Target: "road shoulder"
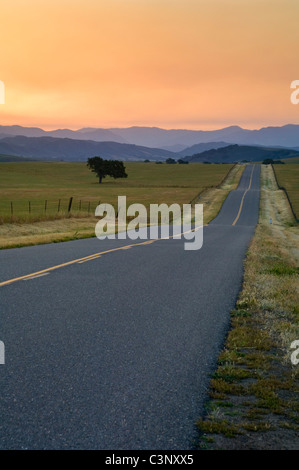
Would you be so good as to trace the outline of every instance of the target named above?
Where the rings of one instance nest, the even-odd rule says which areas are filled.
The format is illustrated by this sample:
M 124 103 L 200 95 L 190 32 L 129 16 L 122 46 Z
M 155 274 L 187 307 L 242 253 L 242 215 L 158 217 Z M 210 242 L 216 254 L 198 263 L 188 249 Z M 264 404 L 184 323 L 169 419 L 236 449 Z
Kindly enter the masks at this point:
M 291 343 L 299 338 L 298 270 L 299 260 L 299 227 L 294 220 L 285 194 L 277 187 L 271 166 L 262 165 L 260 214 L 257 228 L 246 257 L 243 286 L 237 302 L 235 310 L 231 312 L 231 328 L 227 336 L 224 348 L 219 356 L 218 365 L 210 383 L 210 399 L 206 406 L 206 415 L 197 423 L 200 431 L 199 447 L 203 449 L 246 450 L 299 449 L 299 408 L 296 396 L 299 390 L 299 365 L 293 365 L 291 359 L 292 352 Z

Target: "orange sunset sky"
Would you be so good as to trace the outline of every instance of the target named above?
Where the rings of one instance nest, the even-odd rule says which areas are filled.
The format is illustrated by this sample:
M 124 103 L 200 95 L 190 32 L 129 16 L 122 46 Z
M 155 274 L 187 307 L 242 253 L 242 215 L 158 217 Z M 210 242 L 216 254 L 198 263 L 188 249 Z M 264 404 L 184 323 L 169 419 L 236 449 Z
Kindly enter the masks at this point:
M 91 127 L 127 127 L 133 125 L 157 126 L 167 128 L 212 129 L 236 124 L 249 128 L 258 128 L 270 125 L 299 124 L 299 105 L 290 104 L 291 82 L 299 78 L 298 56 L 299 34 L 299 0 L 42 0 L 0 0 L 0 80 L 5 83 L 5 104 L 0 106 L 0 124 L 9 125 L 39 126 L 45 129 Z

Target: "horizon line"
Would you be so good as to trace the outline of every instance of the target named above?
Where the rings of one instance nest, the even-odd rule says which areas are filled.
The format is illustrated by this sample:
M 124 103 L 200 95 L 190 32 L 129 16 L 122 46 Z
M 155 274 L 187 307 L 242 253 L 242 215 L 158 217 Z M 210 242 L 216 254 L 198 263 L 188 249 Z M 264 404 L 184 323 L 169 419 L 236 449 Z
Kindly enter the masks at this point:
M 157 129 L 167 131 L 179 131 L 202 132 L 210 132 L 222 130 L 232 128 L 238 128 L 244 130 L 253 131 L 257 131 L 268 128 L 280 128 L 290 126 L 299 126 L 299 124 L 289 122 L 285 124 L 269 125 L 262 125 L 261 127 L 251 128 L 243 127 L 238 124 L 233 124 L 226 126 L 222 127 L 218 127 L 211 129 L 195 129 L 184 127 L 166 127 L 161 127 L 158 125 L 139 125 L 133 124 L 126 127 L 117 126 L 105 127 L 99 127 L 87 126 L 78 128 L 64 127 L 56 127 L 46 128 L 49 126 L 41 127 L 38 125 L 34 125 L 26 126 L 19 124 L 0 124 L 0 128 L 3 127 L 18 127 L 30 129 L 39 129 L 45 132 L 62 131 L 67 131 L 78 132 L 84 129 L 99 130 L 125 130 L 134 128 L 145 129 Z

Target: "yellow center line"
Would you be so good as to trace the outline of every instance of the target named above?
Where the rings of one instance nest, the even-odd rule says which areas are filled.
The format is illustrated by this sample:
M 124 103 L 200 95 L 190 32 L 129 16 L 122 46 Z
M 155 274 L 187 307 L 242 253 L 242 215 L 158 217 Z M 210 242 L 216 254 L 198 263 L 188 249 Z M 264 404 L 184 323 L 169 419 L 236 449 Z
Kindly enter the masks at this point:
M 153 240 L 148 240 L 144 242 L 138 243 L 133 244 L 115 248 L 101 252 L 97 253 L 81 258 L 77 259 L 64 263 L 45 269 L 26 275 L 11 279 L 0 283 L 0 287 L 22 280 L 26 280 L 33 279 L 33 277 L 37 277 L 44 274 L 48 274 L 51 271 L 74 264 L 79 263 L 79 264 L 101 257 L 101 255 L 113 252 L 131 248 L 131 247 L 144 245 L 158 241 L 164 238 L 158 238 Z M 190 230 L 189 232 L 198 230 L 201 227 L 196 227 Z M 173 236 L 170 236 L 166 238 L 173 238 Z
M 244 193 L 242 198 L 241 201 L 238 213 L 235 219 L 232 224 L 234 226 L 237 222 L 241 214 L 242 209 L 243 205 L 244 199 L 247 193 L 250 189 L 251 187 L 253 174 L 254 168 L 254 166 L 253 166 L 250 179 L 249 185 L 245 192 Z
M 27 279 L 37 275 L 52 271 L 63 267 L 69 266 L 73 264 L 91 260 L 100 255 L 116 251 L 123 249 L 123 247 L 119 247 L 117 248 L 116 248 L 97 253 L 89 256 L 77 259 L 48 268 L 37 272 L 22 276 L 5 281 L 0 283 L 0 287 L 17 281 Z M 142 243 L 138 244 L 135 245 L 141 245 Z M 128 246 L 132 246 L 134 245 L 130 245 Z

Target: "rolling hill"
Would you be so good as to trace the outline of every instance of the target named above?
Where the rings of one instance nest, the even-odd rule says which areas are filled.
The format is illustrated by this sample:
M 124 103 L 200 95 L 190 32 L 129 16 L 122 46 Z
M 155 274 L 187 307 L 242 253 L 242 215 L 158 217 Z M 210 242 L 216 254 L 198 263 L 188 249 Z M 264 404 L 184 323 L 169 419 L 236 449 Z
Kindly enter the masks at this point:
M 78 140 L 66 138 L 42 137 L 34 137 L 17 136 L 13 137 L 7 137 L 0 140 L 0 153 L 9 155 L 26 157 L 43 160 L 66 161 L 85 161 L 90 157 L 98 155 L 106 159 L 129 160 L 142 161 L 146 159 L 151 160 L 165 160 L 168 158 L 177 158 L 177 155 L 172 152 L 161 149 L 150 148 L 129 144 L 125 144 L 113 142 L 97 142 L 90 140 Z
M 269 148 L 250 146 L 243 146 L 235 144 L 236 145 L 231 145 L 217 149 L 213 149 L 191 156 L 184 157 L 183 160 L 190 162 L 202 162 L 225 163 L 230 163 L 246 161 L 250 162 L 257 161 L 262 161 L 267 158 L 274 159 L 281 159 L 295 157 L 299 157 L 299 152 L 291 149 L 275 148 Z
M 208 143 L 204 143 L 196 144 L 190 147 L 188 147 L 180 151 L 179 152 L 180 156 L 186 157 L 187 156 L 192 156 L 192 155 L 201 153 L 208 150 L 215 149 L 216 149 L 230 145 L 229 143 L 225 142 L 206 142 Z

